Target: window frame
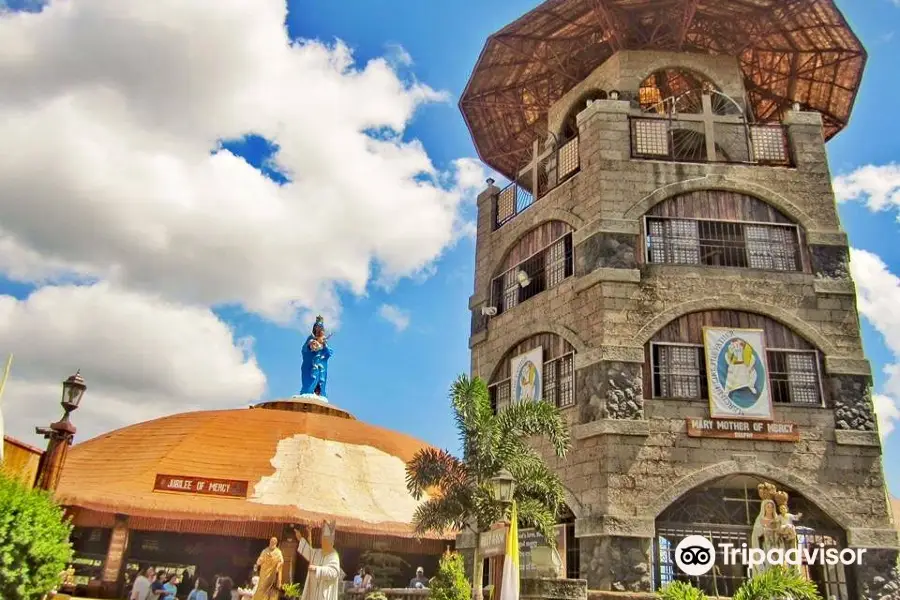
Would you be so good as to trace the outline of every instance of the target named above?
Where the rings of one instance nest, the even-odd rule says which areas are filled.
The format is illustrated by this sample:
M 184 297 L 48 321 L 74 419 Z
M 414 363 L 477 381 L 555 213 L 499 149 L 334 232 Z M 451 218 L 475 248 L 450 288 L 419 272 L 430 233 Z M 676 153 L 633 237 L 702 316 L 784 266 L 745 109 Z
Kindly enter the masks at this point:
M 573 235 L 573 231 L 568 231 L 499 274 L 490 279 L 490 306 L 497 308 L 498 316 L 514 309 L 525 302 L 557 287 L 575 275 L 575 251 Z M 564 275 L 554 286 L 547 286 L 546 264 L 542 271 L 544 282 L 544 289 L 524 299 L 519 299 L 523 289 L 516 283 L 515 287 L 517 295 L 516 304 L 504 309 L 504 303 L 507 291 L 504 281 L 508 274 L 517 272 L 522 266 L 542 254 L 547 255 L 552 247 L 562 241 L 564 245 L 562 264 Z
M 807 273 L 802 232 L 800 225 L 796 223 L 782 223 L 771 221 L 733 220 L 715 219 L 700 217 L 661 216 L 646 214 L 642 218 L 642 226 L 643 248 L 642 257 L 645 265 L 686 266 L 721 268 L 729 268 L 776 273 Z M 741 226 L 741 230 L 745 233 L 747 226 L 758 226 L 788 229 L 792 230 L 796 253 L 796 269 L 777 269 L 750 266 L 750 254 L 747 247 L 746 235 L 742 236 L 741 245 L 747 261 L 747 266 L 733 265 L 711 265 L 703 263 L 702 254 L 703 246 L 698 232 L 696 249 L 698 254 L 698 263 L 681 262 L 655 261 L 651 260 L 650 233 L 649 220 L 668 221 L 692 221 L 698 223 L 703 222 L 728 224 Z
M 577 406 L 576 388 L 575 359 L 577 352 L 572 350 L 548 361 L 542 362 L 542 371 L 541 376 L 543 381 L 545 376 L 544 370 L 547 365 L 554 363 L 560 365 L 563 360 L 567 358 L 571 358 L 572 367 L 571 374 L 571 402 L 562 406 L 559 401 L 563 378 L 557 378 L 555 386 L 557 393 L 556 401 L 552 405 L 561 410 L 566 410 Z M 507 378 L 488 384 L 488 389 L 494 414 L 497 414 L 499 405 L 496 401 L 496 393 L 492 393 L 492 388 L 497 388 L 505 383 L 511 385 L 511 378 Z M 510 386 L 509 400 L 511 401 L 511 388 Z
M 767 379 L 773 406 L 781 406 L 815 408 L 826 408 L 826 400 L 822 374 L 821 359 L 821 352 L 817 349 L 806 350 L 802 349 L 765 347 L 765 354 Z M 770 352 L 786 354 L 805 354 L 812 355 L 815 368 L 816 385 L 819 401 L 815 403 L 789 401 L 785 402 L 777 402 L 772 394 L 772 386 Z M 704 344 L 671 342 L 658 342 L 650 340 L 649 346 L 651 400 L 698 401 L 709 402 L 708 381 L 701 381 L 701 396 L 693 398 L 668 397 L 658 395 L 656 380 L 657 373 L 654 346 L 668 346 L 691 347 L 696 348 L 701 354 L 702 359 L 700 363 L 705 373 L 706 360 Z M 706 397 L 703 396 L 705 390 Z M 789 382 L 786 378 L 784 381 Z

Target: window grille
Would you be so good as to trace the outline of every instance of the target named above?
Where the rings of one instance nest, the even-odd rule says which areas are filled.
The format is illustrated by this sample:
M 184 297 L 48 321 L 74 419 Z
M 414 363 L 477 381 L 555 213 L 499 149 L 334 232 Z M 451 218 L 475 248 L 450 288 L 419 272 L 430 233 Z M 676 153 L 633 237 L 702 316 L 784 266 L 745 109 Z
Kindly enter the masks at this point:
M 698 399 L 708 399 L 708 388 L 704 347 L 694 345 L 658 344 L 654 343 L 651 348 L 653 383 L 653 396 L 659 398 Z M 769 372 L 769 384 L 773 402 L 782 404 L 805 405 L 821 405 L 823 397 L 817 351 L 767 349 L 766 354 Z
M 635 155 L 639 157 L 667 158 L 670 154 L 670 145 L 668 121 L 661 119 L 636 119 L 632 121 L 632 142 Z
M 723 221 L 648 217 L 646 221 L 647 243 L 647 257 L 650 263 L 683 264 L 696 264 L 710 266 L 736 267 L 780 271 L 801 271 L 798 229 L 792 225 L 764 224 Z
M 751 125 L 750 130 L 751 142 L 755 161 L 760 163 L 781 164 L 789 164 L 789 155 L 784 127 L 777 125 Z
M 574 274 L 572 239 L 571 234 L 566 234 L 496 278 L 493 283 L 493 298 L 492 305 L 498 307 L 498 314 L 502 313 L 546 290 L 557 286 L 564 280 Z M 527 286 L 520 285 L 519 272 L 524 272 L 527 277 Z
M 560 408 L 566 408 L 575 405 L 574 386 L 574 353 L 569 353 L 558 358 L 544 362 L 542 369 L 543 387 L 543 400 Z M 489 393 L 492 409 L 496 412 L 506 407 L 511 402 L 511 383 L 508 379 L 492 384 L 489 388 Z

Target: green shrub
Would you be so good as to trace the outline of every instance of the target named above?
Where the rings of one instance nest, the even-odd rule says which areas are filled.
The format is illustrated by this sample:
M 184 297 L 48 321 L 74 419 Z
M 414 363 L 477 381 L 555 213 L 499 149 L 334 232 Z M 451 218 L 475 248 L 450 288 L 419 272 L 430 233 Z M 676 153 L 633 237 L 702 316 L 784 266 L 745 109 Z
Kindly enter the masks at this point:
M 733 600 L 769 600 L 773 598 L 790 598 L 794 600 L 822 600 L 815 584 L 802 575 L 796 568 L 777 566 L 773 566 L 764 572 L 753 577 L 742 585 L 733 596 Z
M 472 593 L 472 587 L 466 576 L 464 560 L 461 554 L 454 552 L 446 552 L 441 559 L 436 574 L 430 581 L 430 600 L 470 600 Z
M 674 581 L 660 590 L 657 595 L 662 600 L 706 600 L 707 596 L 700 590 L 685 582 L 679 581 Z
M 365 600 L 388 600 L 386 595 L 382 592 L 378 591 L 373 591 L 375 592 L 371 592 L 365 596 Z
M 302 586 L 298 583 L 290 583 L 282 586 L 282 592 L 284 597 L 292 600 L 300 598 L 302 595 Z
M 72 549 L 69 539 L 71 527 L 64 517 L 63 511 L 45 491 L 27 489 L 20 483 L 0 473 L 0 598 L 7 600 L 37 600 L 60 584 L 60 575 L 72 559 Z

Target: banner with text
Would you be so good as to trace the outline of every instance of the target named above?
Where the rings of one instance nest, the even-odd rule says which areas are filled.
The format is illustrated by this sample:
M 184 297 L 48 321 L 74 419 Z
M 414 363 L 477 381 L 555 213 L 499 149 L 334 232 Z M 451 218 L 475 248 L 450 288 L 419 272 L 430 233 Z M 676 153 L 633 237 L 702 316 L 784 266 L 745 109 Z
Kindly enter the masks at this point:
M 229 480 L 178 475 L 171 475 L 157 474 L 154 488 L 154 492 L 169 492 L 233 498 L 247 498 L 248 481 Z

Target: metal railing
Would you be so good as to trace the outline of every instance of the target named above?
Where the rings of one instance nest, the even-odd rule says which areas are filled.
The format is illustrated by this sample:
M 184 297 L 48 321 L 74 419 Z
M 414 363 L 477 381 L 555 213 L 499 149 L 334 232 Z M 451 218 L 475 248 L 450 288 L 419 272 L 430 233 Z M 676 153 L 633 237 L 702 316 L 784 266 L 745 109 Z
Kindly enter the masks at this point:
M 780 124 L 756 124 L 704 121 L 664 116 L 648 117 L 630 117 L 631 157 L 638 159 L 665 160 L 677 162 L 692 162 L 766 165 L 775 166 L 792 166 L 786 127 Z
M 517 179 L 501 190 L 497 195 L 494 202 L 494 210 L 493 229 L 498 229 L 513 219 L 539 199 L 570 178 L 580 170 L 579 138 L 576 136 L 557 147 L 539 153 L 539 143 L 535 142 L 535 159 L 524 169 L 518 173 Z
M 673 217 L 649 217 L 645 217 L 646 246 L 646 261 L 653 264 L 681 264 L 747 268 L 763 270 L 795 272 L 802 270 L 798 228 L 794 225 L 786 224 L 733 221 L 720 221 L 705 219 L 689 219 Z

